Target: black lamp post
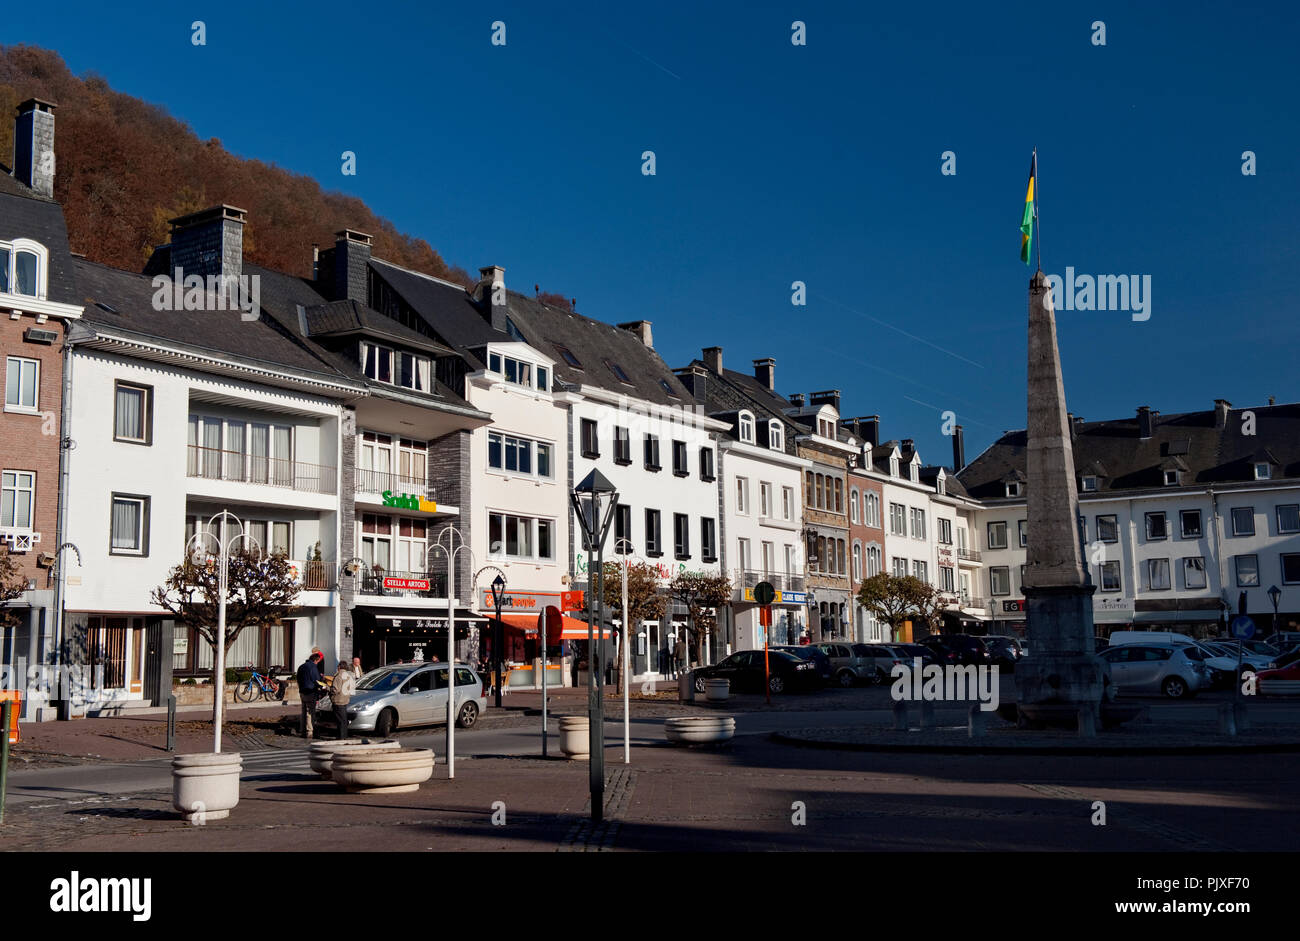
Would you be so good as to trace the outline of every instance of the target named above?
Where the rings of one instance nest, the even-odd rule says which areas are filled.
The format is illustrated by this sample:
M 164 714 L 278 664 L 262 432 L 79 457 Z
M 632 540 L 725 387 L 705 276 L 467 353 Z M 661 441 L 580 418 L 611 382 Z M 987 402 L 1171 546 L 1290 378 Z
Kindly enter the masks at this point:
M 1278 610 L 1281 593 L 1280 589 L 1275 584 L 1269 588 L 1267 592 L 1273 605 L 1274 615 L 1272 626 L 1272 634 L 1278 633 Z
M 595 595 L 595 604 L 588 598 L 588 642 L 589 730 L 591 817 L 593 822 L 601 822 L 603 813 L 604 767 L 603 754 L 603 686 L 598 680 L 603 677 L 602 657 L 596 642 L 594 623 L 603 623 L 603 546 L 612 523 L 619 495 L 614 485 L 597 470 L 593 470 L 575 488 L 570 498 L 582 531 L 584 549 L 596 555 L 595 580 L 587 586 Z
M 502 708 L 502 657 L 503 629 L 501 619 L 501 611 L 504 599 L 506 583 L 502 576 L 498 575 L 491 584 L 491 591 L 497 615 L 493 633 L 493 663 L 495 676 L 494 687 L 495 692 L 494 704 L 497 709 Z

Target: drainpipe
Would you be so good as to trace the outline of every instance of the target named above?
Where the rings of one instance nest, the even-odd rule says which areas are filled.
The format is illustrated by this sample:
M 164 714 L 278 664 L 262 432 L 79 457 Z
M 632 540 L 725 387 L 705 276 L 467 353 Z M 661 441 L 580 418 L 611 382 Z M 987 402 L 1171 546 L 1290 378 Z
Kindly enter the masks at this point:
M 72 344 L 65 329 L 65 339 L 62 350 L 63 364 L 63 377 L 60 406 L 59 479 L 55 546 L 62 547 L 66 539 L 66 528 L 70 450 L 70 424 L 73 369 Z M 63 646 L 65 563 L 60 547 L 55 549 L 56 576 L 54 594 L 54 661 L 56 680 L 58 719 L 71 719 L 71 700 L 63 698 L 65 692 L 71 693 L 65 683 L 66 678 Z

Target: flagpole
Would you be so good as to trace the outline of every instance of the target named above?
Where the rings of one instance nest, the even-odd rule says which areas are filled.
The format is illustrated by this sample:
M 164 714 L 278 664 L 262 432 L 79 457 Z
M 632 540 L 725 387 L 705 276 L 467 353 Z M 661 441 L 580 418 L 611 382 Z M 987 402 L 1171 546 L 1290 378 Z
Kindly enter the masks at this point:
M 1039 206 L 1040 182 L 1037 167 L 1037 152 L 1035 147 L 1033 151 L 1034 206 L 1034 222 L 1038 230 L 1037 249 L 1037 263 L 1038 271 L 1041 272 L 1041 226 L 1039 222 Z

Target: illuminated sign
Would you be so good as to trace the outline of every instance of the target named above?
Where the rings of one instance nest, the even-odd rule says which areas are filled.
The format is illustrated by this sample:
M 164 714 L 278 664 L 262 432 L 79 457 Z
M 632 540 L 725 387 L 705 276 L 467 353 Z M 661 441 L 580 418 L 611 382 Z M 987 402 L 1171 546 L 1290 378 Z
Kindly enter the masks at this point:
M 383 577 L 383 585 L 384 589 L 430 591 L 430 580 L 418 578 L 388 577 Z
M 422 496 L 409 494 L 396 495 L 391 491 L 387 490 L 382 493 L 384 507 L 414 510 L 428 512 L 437 512 L 437 503 Z

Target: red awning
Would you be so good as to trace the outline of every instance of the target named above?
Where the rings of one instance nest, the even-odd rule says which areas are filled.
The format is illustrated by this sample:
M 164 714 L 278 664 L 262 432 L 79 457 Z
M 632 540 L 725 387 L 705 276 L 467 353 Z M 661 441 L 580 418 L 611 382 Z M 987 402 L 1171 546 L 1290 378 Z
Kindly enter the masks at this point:
M 522 614 L 502 613 L 500 620 L 505 626 L 531 634 L 536 633 L 537 629 L 538 614 Z M 588 627 L 587 622 L 562 614 L 563 625 L 562 640 L 586 640 L 588 636 Z M 594 636 L 601 637 L 603 631 L 597 624 L 594 629 Z M 605 640 L 610 637 L 609 629 L 605 629 L 604 635 Z M 489 620 L 496 620 L 490 616 Z

